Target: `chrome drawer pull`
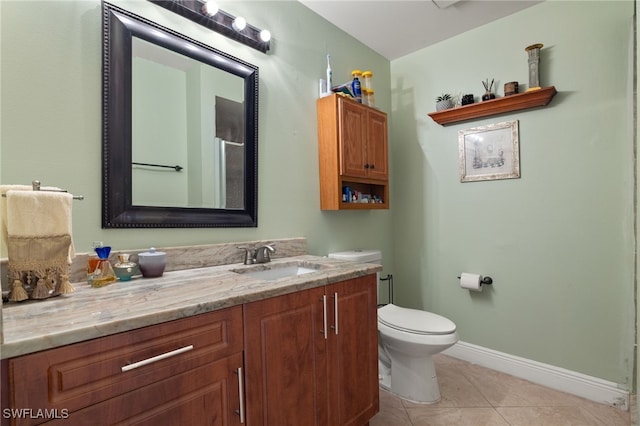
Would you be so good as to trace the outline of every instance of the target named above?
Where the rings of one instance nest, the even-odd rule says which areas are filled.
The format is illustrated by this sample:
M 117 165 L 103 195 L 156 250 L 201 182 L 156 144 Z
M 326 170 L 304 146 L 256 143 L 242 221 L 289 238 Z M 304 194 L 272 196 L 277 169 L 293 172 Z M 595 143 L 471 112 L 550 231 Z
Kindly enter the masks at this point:
M 335 331 L 335 335 L 338 335 L 338 294 L 336 291 L 334 294 L 334 317 L 335 325 L 334 329 Z
M 174 356 L 193 350 L 193 345 L 190 345 L 168 352 L 149 358 L 130 364 L 121 367 L 122 372 L 125 372 L 131 370 Z
M 235 372 L 238 376 L 239 396 L 239 410 L 236 410 L 236 412 L 239 416 L 239 420 L 242 425 L 244 422 L 244 393 L 243 372 L 241 367 Z

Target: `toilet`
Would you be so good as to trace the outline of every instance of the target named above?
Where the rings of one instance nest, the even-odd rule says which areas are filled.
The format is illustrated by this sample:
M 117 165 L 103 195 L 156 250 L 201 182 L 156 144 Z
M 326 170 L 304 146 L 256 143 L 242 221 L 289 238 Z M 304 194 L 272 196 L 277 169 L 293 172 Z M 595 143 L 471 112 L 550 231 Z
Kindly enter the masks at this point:
M 378 306 L 378 333 L 379 375 L 380 387 L 408 401 L 419 403 L 434 403 L 440 400 L 440 393 L 433 361 L 433 355 L 442 352 L 456 343 L 459 339 L 455 325 L 451 320 L 436 314 L 420 310 L 401 307 L 393 304 Z M 327 257 L 359 263 L 381 263 L 382 259 L 380 250 L 351 250 L 329 254 Z M 380 281 L 378 275 L 378 299 L 380 292 Z

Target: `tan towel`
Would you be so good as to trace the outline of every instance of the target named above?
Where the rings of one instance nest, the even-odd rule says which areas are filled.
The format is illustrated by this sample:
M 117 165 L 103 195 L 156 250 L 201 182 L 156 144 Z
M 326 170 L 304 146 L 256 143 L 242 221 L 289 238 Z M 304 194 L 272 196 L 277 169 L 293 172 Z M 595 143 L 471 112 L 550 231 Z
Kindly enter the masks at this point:
M 6 224 L 9 273 L 13 281 L 11 299 L 17 301 L 25 299 L 27 295 L 31 298 L 42 299 L 56 293 L 68 293 L 73 291 L 68 274 L 71 261 L 75 255 L 73 244 L 71 215 L 73 198 L 71 194 L 60 192 L 21 190 L 10 189 L 6 193 Z M 22 287 L 26 284 L 27 290 Z
M 32 190 L 32 185 L 0 185 L 0 216 L 1 222 L 0 224 L 2 240 L 2 244 L 6 247 L 8 242 L 7 235 L 7 202 L 6 193 L 11 190 Z
M 7 238 L 7 202 L 6 193 L 11 190 L 32 191 L 33 189 L 33 185 L 0 185 L 0 232 L 2 239 L 2 243 L 5 247 L 8 241 Z M 63 191 L 59 188 L 55 187 L 42 187 L 41 190 L 58 191 Z

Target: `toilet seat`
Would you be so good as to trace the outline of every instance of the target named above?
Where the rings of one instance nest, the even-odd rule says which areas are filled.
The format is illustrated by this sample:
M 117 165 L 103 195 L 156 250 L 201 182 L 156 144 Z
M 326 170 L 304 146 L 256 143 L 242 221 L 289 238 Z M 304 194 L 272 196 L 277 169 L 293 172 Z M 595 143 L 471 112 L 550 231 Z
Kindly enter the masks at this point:
M 456 325 L 450 320 L 434 313 L 413 309 L 400 307 L 392 304 L 389 304 L 378 309 L 378 321 L 386 326 L 396 330 L 415 334 L 426 335 L 442 335 L 454 333 L 456 330 Z

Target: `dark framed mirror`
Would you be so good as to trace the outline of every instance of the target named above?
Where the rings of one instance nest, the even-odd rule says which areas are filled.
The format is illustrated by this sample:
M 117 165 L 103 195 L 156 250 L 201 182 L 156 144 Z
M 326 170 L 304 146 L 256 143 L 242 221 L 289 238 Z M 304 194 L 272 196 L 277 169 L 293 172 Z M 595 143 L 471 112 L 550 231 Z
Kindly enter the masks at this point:
M 257 227 L 258 68 L 250 64 L 116 6 L 103 2 L 103 138 L 102 228 L 244 227 Z

